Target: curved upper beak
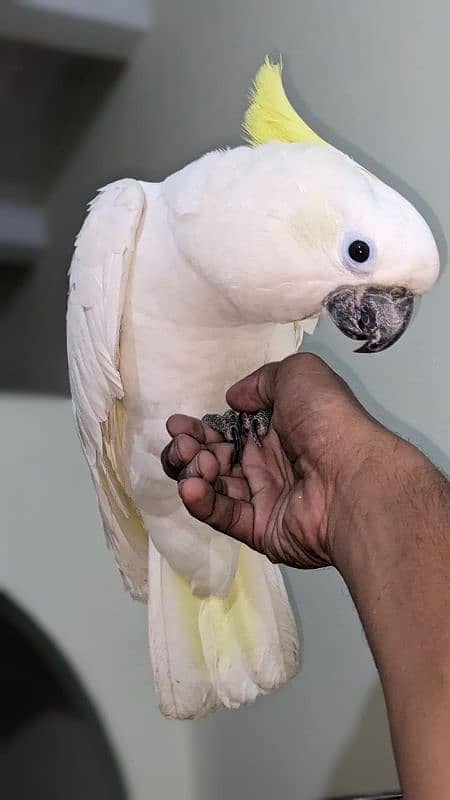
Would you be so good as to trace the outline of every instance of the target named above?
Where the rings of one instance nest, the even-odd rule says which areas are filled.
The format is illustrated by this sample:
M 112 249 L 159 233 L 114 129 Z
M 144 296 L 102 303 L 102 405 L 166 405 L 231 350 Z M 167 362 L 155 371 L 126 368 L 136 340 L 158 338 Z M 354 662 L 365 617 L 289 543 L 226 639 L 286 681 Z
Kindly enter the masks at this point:
M 324 305 L 337 327 L 347 336 L 353 339 L 367 341 L 355 352 L 364 353 L 382 352 L 397 341 L 406 329 L 411 318 L 414 304 L 414 296 L 411 291 L 402 287 L 360 286 L 344 286 L 333 291 L 325 298 Z

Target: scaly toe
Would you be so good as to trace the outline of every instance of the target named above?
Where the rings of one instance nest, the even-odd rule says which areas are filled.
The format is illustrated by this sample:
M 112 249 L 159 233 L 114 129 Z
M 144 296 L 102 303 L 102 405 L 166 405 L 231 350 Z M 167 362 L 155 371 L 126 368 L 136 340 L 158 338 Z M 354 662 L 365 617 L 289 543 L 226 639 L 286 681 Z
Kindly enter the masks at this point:
M 262 439 L 266 436 L 270 426 L 271 416 L 271 410 L 264 409 L 251 416 L 250 421 L 250 427 L 249 434 L 254 442 L 260 447 L 262 443 Z
M 241 415 L 230 409 L 224 415 L 214 414 L 207 414 L 202 418 L 202 422 L 206 424 L 214 430 L 222 434 L 227 442 L 233 444 L 234 450 L 233 452 L 232 465 L 233 466 L 241 461 L 243 445 L 242 441 L 244 432 L 242 426 Z

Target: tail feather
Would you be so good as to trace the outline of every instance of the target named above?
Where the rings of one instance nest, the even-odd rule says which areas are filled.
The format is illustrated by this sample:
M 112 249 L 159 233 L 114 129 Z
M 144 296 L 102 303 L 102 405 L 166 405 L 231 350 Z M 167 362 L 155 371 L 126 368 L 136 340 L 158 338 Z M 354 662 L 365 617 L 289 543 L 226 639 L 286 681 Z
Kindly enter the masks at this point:
M 148 579 L 149 583 L 148 604 L 150 652 L 154 676 L 161 712 L 166 716 L 178 719 L 196 718 L 217 709 L 221 704 L 211 682 L 204 658 L 202 644 L 198 628 L 198 615 L 201 601 L 192 594 L 189 584 L 176 572 L 170 566 L 149 540 L 149 560 Z
M 175 718 L 196 718 L 222 707 L 234 708 L 278 688 L 296 673 L 298 666 L 298 637 L 295 623 L 280 571 L 263 556 L 242 547 L 236 577 L 227 597 L 200 598 L 193 596 L 189 584 L 171 568 L 150 543 L 149 550 L 149 625 L 151 658 L 161 710 L 165 715 Z
M 199 626 L 205 659 L 214 686 L 223 705 L 227 707 L 236 707 L 277 689 L 298 671 L 298 638 L 295 622 L 280 571 L 263 556 L 242 546 L 237 574 L 228 597 L 224 598 L 211 597 L 202 601 L 199 616 Z

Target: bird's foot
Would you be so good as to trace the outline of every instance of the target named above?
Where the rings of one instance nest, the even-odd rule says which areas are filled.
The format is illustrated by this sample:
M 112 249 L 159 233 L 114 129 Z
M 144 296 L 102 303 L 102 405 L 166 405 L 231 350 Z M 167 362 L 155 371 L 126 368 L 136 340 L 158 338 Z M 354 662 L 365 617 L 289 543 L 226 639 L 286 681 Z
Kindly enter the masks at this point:
M 226 441 L 232 444 L 234 448 L 233 457 L 233 465 L 241 461 L 244 431 L 241 414 L 230 409 L 224 415 L 216 414 L 208 414 L 202 417 L 202 422 L 214 430 L 222 434 Z
M 268 409 L 264 409 L 254 414 L 248 414 L 244 411 L 241 415 L 242 426 L 246 436 L 250 436 L 257 446 L 261 446 L 262 442 L 261 440 L 265 437 L 269 429 L 271 420 L 272 412 Z
M 234 445 L 233 465 L 241 462 L 244 440 L 249 437 L 260 447 L 262 442 L 261 441 L 267 433 L 270 425 L 271 415 L 271 411 L 266 409 L 260 411 L 255 414 L 239 413 L 230 409 L 224 415 L 214 414 L 207 414 L 202 418 L 202 422 L 223 435 L 226 441 Z

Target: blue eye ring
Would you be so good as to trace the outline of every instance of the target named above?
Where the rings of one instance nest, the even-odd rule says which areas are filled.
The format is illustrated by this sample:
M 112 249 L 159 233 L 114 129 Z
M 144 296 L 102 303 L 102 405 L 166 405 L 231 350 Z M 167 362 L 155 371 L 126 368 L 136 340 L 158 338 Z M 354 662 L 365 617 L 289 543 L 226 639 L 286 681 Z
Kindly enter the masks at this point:
M 356 233 L 346 234 L 342 247 L 342 259 L 345 265 L 352 271 L 358 273 L 367 273 L 371 271 L 373 267 L 373 263 L 376 255 L 376 250 L 374 242 L 369 238 L 361 234 Z

